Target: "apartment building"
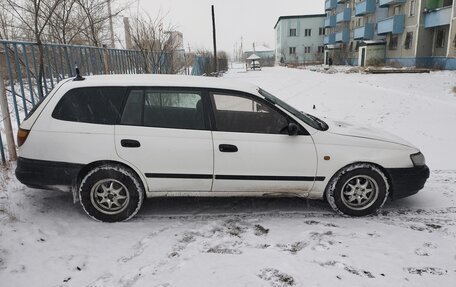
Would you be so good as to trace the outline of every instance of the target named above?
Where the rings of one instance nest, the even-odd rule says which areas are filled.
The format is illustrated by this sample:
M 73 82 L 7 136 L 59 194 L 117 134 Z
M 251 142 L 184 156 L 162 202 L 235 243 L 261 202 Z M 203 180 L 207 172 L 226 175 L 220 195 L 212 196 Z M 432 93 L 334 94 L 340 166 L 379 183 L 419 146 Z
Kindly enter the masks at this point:
M 317 14 L 314 15 L 280 16 L 274 27 L 276 35 L 276 46 L 275 51 L 276 59 L 276 63 L 287 64 L 300 64 L 323 63 L 324 42 L 323 44 L 325 30 L 324 25 L 326 14 Z
M 403 66 L 411 66 L 448 69 L 456 70 L 456 9 L 455 0 L 325 0 L 326 17 L 324 25 L 326 29 L 324 41 L 325 47 L 325 61 L 332 57 L 334 63 L 355 65 L 376 64 L 385 62 L 390 63 L 397 63 Z

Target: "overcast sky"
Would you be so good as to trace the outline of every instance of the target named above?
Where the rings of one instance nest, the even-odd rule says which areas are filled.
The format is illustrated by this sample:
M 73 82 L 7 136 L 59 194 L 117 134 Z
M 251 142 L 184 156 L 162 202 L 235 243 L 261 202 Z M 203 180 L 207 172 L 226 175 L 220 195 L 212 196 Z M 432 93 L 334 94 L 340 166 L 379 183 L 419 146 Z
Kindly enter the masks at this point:
M 244 49 L 251 48 L 254 41 L 259 44 L 265 43 L 274 49 L 274 26 L 279 16 L 288 15 L 296 15 L 324 13 L 324 0 L 283 0 L 275 1 L 253 0 L 139 0 L 139 5 L 147 12 L 154 17 L 160 9 L 169 13 L 169 18 L 179 31 L 183 32 L 185 47 L 189 43 L 192 49 L 199 48 L 212 49 L 211 5 L 215 5 L 217 28 L 217 41 L 219 49 L 232 54 L 236 43 L 240 45 L 242 35 L 243 39 Z

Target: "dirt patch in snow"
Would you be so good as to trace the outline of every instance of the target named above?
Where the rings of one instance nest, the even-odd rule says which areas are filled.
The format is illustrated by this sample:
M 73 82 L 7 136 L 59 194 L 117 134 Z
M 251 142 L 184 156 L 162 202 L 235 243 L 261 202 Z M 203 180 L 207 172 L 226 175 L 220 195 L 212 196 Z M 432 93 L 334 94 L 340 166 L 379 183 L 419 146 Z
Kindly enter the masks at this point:
M 271 285 L 269 286 L 277 287 L 295 286 L 295 281 L 293 277 L 276 269 L 270 268 L 264 268 L 266 269 L 262 269 L 258 275 L 258 277 L 266 281 Z
M 405 269 L 408 273 L 422 276 L 423 275 L 429 274 L 430 275 L 436 275 L 440 276 L 445 275 L 449 272 L 448 271 L 444 269 L 435 267 L 409 267 Z

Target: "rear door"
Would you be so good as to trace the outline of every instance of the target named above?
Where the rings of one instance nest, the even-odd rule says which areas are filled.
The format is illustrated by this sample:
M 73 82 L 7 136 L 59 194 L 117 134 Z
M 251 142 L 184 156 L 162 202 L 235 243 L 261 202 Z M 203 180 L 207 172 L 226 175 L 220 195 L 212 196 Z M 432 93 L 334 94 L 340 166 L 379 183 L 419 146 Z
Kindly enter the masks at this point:
M 169 191 L 176 192 L 199 191 L 210 191 L 212 186 L 213 168 L 213 153 L 212 136 L 208 124 L 207 115 L 204 111 L 204 96 L 202 92 L 196 89 L 132 88 L 129 92 L 119 124 L 115 129 L 115 142 L 118 155 L 135 166 L 145 175 L 150 191 Z
M 294 121 L 271 104 L 262 99 L 251 95 L 234 92 L 212 92 L 211 97 L 215 126 L 213 133 L 214 147 L 214 171 L 215 177 L 212 191 L 239 192 L 256 192 L 279 193 L 287 192 L 302 193 L 310 191 L 316 178 L 317 163 L 316 150 L 312 139 L 302 127 L 298 135 L 292 136 L 288 135 L 286 128 L 289 122 Z

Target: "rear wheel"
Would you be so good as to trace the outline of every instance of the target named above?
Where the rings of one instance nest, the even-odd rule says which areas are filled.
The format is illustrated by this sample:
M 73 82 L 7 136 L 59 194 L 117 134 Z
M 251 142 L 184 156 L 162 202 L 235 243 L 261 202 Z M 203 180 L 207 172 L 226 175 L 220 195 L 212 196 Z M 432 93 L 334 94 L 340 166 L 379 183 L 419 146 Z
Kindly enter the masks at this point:
M 117 165 L 104 165 L 91 170 L 82 180 L 80 185 L 79 192 L 82 207 L 89 216 L 97 220 L 105 222 L 110 222 L 125 221 L 131 219 L 139 210 L 142 204 L 144 196 L 144 189 L 140 180 L 134 172 L 124 167 Z
M 376 166 L 369 164 L 356 164 L 344 168 L 333 177 L 328 185 L 326 196 L 328 202 L 335 211 L 352 216 L 364 216 L 374 213 L 383 206 L 388 196 L 389 188 L 388 182 L 383 172 Z

